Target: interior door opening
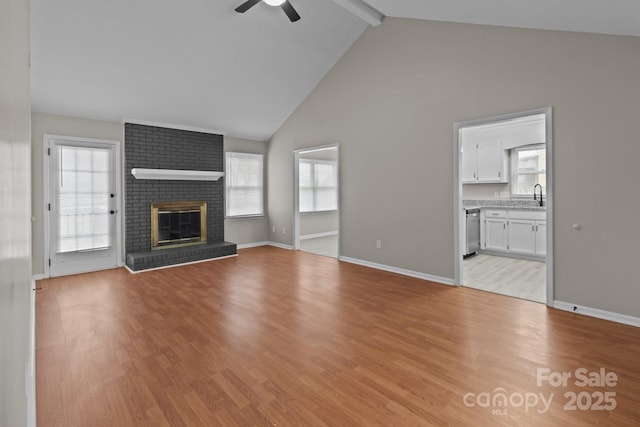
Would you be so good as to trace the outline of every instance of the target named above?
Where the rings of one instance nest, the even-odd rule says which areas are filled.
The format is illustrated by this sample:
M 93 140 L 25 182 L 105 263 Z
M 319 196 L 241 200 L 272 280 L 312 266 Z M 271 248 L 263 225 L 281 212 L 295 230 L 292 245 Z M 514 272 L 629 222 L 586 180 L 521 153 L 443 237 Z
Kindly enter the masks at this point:
M 339 157 L 338 144 L 294 151 L 294 181 L 295 185 L 294 220 L 294 249 L 334 258 L 338 258 L 340 253 L 339 222 Z
M 553 189 L 551 107 L 542 109 L 459 123 L 454 126 L 455 214 L 455 284 L 552 305 L 553 301 L 553 239 L 552 235 Z

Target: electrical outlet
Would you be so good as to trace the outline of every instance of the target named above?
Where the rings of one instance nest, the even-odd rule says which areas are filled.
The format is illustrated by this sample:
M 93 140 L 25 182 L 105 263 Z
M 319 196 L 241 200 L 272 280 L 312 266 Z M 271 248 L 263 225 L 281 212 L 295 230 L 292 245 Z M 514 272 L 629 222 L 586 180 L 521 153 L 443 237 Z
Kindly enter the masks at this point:
M 276 231 L 276 226 L 274 226 L 276 225 L 272 226 L 272 232 L 275 233 Z
M 382 244 L 381 240 L 376 240 L 376 247 L 377 249 L 381 249 L 382 245 Z
M 282 228 L 282 234 L 286 234 L 286 230 L 284 226 Z

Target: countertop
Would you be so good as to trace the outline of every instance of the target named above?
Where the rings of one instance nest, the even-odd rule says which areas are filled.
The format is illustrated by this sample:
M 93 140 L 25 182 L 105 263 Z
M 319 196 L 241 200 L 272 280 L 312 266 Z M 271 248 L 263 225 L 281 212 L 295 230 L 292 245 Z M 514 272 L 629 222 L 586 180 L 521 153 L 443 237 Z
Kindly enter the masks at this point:
M 546 211 L 546 206 L 539 206 L 539 202 L 532 200 L 463 200 L 463 209 L 479 208 L 519 210 L 542 211 Z

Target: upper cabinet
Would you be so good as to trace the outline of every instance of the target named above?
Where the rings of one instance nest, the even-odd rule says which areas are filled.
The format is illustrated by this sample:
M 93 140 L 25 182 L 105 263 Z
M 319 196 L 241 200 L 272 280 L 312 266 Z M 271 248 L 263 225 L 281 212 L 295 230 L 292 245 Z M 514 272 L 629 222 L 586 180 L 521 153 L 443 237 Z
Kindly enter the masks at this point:
M 546 129 L 544 113 L 519 118 L 460 128 L 459 135 L 462 150 L 461 155 L 461 176 L 463 184 L 488 183 L 509 183 L 508 150 L 528 145 L 545 143 Z
M 504 183 L 508 182 L 508 157 L 507 152 L 503 149 L 500 141 L 463 141 L 461 157 L 462 157 L 462 182 L 466 184 L 471 183 Z

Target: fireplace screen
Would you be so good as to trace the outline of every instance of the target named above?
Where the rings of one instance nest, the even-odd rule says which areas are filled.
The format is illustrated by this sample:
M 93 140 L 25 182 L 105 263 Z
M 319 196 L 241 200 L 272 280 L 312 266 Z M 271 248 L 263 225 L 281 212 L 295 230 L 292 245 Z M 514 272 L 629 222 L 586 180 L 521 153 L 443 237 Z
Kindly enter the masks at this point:
M 206 234 L 206 202 L 200 201 L 195 202 L 174 202 L 156 203 L 152 204 L 151 209 L 152 241 L 152 249 L 200 244 L 206 243 L 207 239 Z

